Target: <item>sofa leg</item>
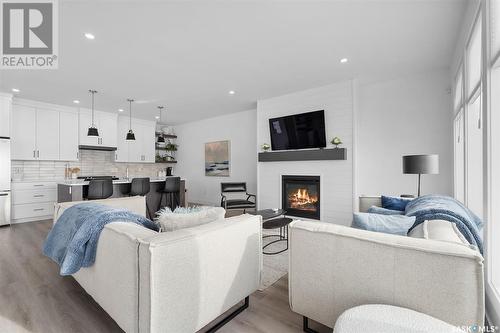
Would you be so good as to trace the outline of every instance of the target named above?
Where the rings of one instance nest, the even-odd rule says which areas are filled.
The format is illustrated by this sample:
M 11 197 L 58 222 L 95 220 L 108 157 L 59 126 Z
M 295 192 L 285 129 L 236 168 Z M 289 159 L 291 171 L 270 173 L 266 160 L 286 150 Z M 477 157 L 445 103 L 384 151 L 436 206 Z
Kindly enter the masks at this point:
M 307 333 L 318 333 L 318 332 L 310 328 L 309 327 L 309 318 L 304 316 L 303 317 L 303 331 Z
M 244 304 L 239 307 L 226 317 L 224 318 L 219 322 L 207 331 L 205 332 L 210 333 L 211 333 L 215 332 L 221 328 L 235 317 L 246 309 L 249 305 L 249 296 L 247 296 L 244 301 Z

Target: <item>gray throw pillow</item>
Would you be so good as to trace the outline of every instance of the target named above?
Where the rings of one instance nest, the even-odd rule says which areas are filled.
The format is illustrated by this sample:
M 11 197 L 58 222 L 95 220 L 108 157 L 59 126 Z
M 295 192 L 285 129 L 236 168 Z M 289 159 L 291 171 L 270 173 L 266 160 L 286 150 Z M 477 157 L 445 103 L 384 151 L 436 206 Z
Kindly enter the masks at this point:
M 406 236 L 408 231 L 415 221 L 415 217 L 410 217 L 403 215 L 389 215 L 365 213 L 354 213 L 352 227 L 365 230 L 385 233 L 398 235 L 402 235 Z

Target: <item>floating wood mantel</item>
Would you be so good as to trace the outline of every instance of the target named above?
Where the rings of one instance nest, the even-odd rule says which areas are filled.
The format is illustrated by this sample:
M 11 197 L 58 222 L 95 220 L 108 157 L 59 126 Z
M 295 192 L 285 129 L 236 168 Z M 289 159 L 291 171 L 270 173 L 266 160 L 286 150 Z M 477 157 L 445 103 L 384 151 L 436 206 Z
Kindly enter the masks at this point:
M 290 161 L 305 161 L 328 160 L 347 160 L 347 152 L 346 148 L 334 148 L 332 149 L 299 150 L 281 151 L 262 152 L 258 154 L 258 162 L 267 162 Z

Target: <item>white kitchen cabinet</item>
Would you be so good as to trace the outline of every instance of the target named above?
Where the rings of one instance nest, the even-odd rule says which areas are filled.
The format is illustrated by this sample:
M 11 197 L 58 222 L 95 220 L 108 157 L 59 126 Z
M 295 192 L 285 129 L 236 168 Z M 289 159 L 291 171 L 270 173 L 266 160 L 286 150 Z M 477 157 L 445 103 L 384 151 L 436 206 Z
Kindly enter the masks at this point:
M 115 158 L 116 162 L 129 162 L 129 142 L 125 140 L 129 127 L 129 118 L 123 117 L 118 117 L 117 144 L 117 150 L 115 154 Z
M 94 125 L 98 128 L 99 137 L 91 137 L 87 136 L 87 132 L 92 123 L 91 110 L 84 109 L 80 109 L 79 120 L 79 145 L 102 147 L 117 147 L 117 121 L 118 119 L 116 114 L 105 112 L 95 111 L 94 118 Z
M 120 117 L 118 123 L 118 133 L 117 137 L 118 143 L 117 158 L 117 162 L 146 163 L 155 163 L 155 124 L 156 123 L 137 119 L 132 119 L 132 128 L 135 135 L 135 141 L 125 141 L 126 135 L 130 127 L 129 122 L 129 118 L 124 117 Z
M 142 150 L 143 148 L 142 128 L 142 124 L 138 123 L 137 121 L 133 120 L 132 125 L 132 129 L 135 135 L 135 140 L 133 141 L 129 141 L 129 162 L 138 162 L 136 163 L 142 162 L 142 158 L 143 154 Z
M 31 160 L 36 159 L 36 108 L 22 105 L 13 105 L 12 116 L 11 141 L 11 160 Z
M 11 158 L 14 160 L 62 160 L 66 161 L 77 160 L 78 148 L 78 114 L 70 109 L 65 109 L 55 106 L 51 109 L 51 105 L 45 104 L 39 106 L 36 104 L 23 101 L 22 103 L 13 105 L 12 111 L 11 142 Z
M 91 126 L 92 122 L 91 113 L 83 110 L 80 110 L 79 115 L 79 145 L 88 146 L 97 146 L 98 144 L 98 137 L 91 136 L 87 136 L 88 128 Z M 94 123 L 96 127 L 98 127 L 96 121 L 96 119 L 94 119 Z
M 0 137 L 2 137 L 7 138 L 11 136 L 10 128 L 11 120 L 12 98 L 9 96 L 2 96 L 0 93 Z
M 104 112 L 96 112 L 97 117 L 99 126 L 99 134 L 101 138 L 100 145 L 107 147 L 117 147 L 117 122 L 118 118 L 116 114 Z
M 152 124 L 148 124 L 144 125 L 143 130 L 143 150 L 144 160 L 142 161 L 149 163 L 155 163 L 155 155 L 156 151 L 155 148 L 156 140 L 155 133 L 156 127 L 155 123 L 150 123 Z
M 17 223 L 28 222 L 51 218 L 54 211 L 54 204 L 57 199 L 57 187 L 55 182 L 45 182 L 12 182 L 12 223 Z
M 59 160 L 59 111 L 39 108 L 36 111 L 36 159 L 41 160 Z
M 74 161 L 78 160 L 78 156 L 79 150 L 78 145 L 79 141 L 78 130 L 79 132 L 78 119 L 78 114 L 69 112 L 60 112 L 59 117 L 59 160 L 68 161 Z

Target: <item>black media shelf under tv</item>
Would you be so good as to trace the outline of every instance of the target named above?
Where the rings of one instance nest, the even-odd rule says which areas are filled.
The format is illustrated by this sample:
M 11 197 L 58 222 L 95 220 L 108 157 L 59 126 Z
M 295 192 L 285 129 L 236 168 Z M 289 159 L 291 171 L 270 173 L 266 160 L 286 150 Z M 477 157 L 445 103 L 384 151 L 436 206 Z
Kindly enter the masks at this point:
M 258 162 L 296 161 L 304 161 L 327 160 L 347 160 L 347 148 L 334 148 L 332 149 L 325 149 L 303 150 L 275 151 L 266 152 L 262 152 L 258 154 Z

